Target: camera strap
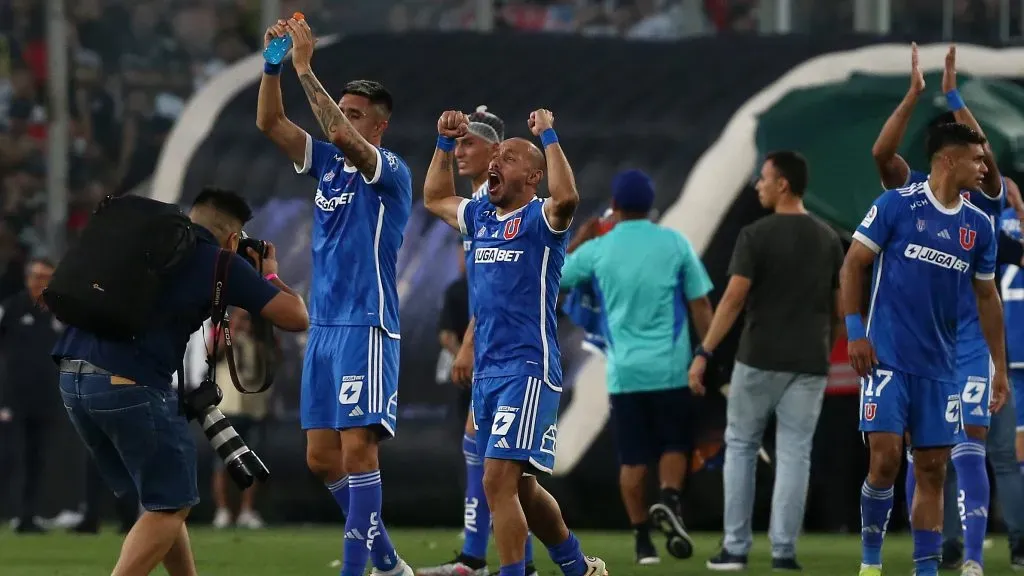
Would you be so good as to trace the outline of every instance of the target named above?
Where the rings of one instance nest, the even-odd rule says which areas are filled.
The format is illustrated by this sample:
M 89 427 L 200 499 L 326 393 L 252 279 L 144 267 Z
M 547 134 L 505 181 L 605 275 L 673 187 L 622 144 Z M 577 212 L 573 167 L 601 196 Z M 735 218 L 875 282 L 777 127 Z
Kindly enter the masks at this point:
M 244 394 L 256 394 L 264 392 L 269 389 L 273 381 L 273 373 L 269 358 L 265 363 L 264 380 L 261 386 L 255 390 L 248 390 L 239 382 L 233 351 L 230 323 L 226 315 L 226 305 L 223 301 L 223 292 L 226 287 L 230 264 L 234 253 L 222 249 L 219 253 L 215 270 L 214 294 L 212 299 L 211 320 L 213 328 L 213 341 L 210 355 L 208 361 L 208 380 L 215 384 L 217 357 L 217 350 L 221 332 L 224 337 L 224 350 L 232 383 L 236 390 Z M 257 320 L 253 318 L 254 326 Z M 270 336 L 272 344 L 272 331 Z

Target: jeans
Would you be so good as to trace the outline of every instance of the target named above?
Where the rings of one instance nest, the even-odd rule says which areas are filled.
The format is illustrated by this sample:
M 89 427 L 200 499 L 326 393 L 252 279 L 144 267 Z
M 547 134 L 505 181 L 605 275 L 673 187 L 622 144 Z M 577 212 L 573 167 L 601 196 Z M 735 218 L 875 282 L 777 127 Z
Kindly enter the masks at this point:
M 751 520 L 755 495 L 756 458 L 769 417 L 773 411 L 777 417 L 777 435 L 775 465 L 775 478 L 769 534 L 773 558 L 794 558 L 797 536 L 802 526 L 808 488 L 812 442 L 822 405 L 827 376 L 760 370 L 735 362 L 727 407 L 726 449 L 723 474 L 725 503 L 724 512 L 725 539 L 722 547 L 731 554 L 746 556 L 753 543 Z
M 992 414 L 987 440 L 987 456 L 992 469 L 993 478 L 1003 518 L 1011 539 L 1019 538 L 1024 535 L 1024 479 L 1021 475 L 1015 452 L 1016 424 L 1016 411 L 1014 394 L 1010 393 L 1006 404 L 999 412 Z M 962 532 L 957 499 L 958 490 L 956 473 L 950 461 L 947 471 L 944 499 L 944 520 L 943 535 L 945 540 L 952 540 L 960 537 Z

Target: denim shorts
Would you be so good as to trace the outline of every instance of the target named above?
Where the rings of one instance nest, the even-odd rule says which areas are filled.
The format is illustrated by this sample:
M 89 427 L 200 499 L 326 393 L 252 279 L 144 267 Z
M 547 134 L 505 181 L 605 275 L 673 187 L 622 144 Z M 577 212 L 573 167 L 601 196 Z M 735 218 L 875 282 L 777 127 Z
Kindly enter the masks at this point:
M 196 448 L 189 432 L 187 419 L 178 413 L 177 395 L 169 388 L 158 388 L 139 384 L 124 378 L 103 374 L 61 371 L 60 388 L 64 406 L 75 428 L 96 462 L 100 472 L 114 493 L 121 496 L 135 489 L 144 508 L 151 511 L 169 511 L 192 507 L 199 502 L 196 474 Z

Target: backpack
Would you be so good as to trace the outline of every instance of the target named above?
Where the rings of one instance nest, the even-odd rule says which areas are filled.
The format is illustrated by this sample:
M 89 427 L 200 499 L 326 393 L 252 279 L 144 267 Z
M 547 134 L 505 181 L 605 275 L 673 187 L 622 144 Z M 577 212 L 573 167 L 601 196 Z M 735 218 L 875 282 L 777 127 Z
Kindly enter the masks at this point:
M 178 206 L 139 196 L 108 196 L 99 205 L 86 225 L 77 243 L 68 250 L 42 295 L 44 302 L 57 319 L 66 324 L 110 340 L 130 340 L 141 334 L 153 320 L 157 301 L 166 283 L 177 267 L 194 252 L 196 240 L 190 219 L 184 215 Z

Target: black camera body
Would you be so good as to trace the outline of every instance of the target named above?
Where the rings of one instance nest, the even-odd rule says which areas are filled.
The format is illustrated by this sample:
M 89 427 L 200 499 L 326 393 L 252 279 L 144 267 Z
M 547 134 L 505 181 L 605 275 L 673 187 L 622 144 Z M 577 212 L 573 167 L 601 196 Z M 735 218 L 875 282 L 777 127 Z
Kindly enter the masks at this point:
M 216 384 L 208 379 L 204 379 L 202 383 L 184 396 L 185 415 L 190 420 L 198 420 L 211 446 L 223 461 L 228 472 L 234 482 L 242 489 L 250 487 L 255 479 L 265 483 L 271 473 L 257 455 L 249 448 L 238 434 L 228 419 L 217 406 L 223 398 L 222 392 Z
M 246 260 L 255 268 L 259 268 L 259 264 L 252 257 L 248 251 L 249 247 L 257 253 L 261 259 L 267 257 L 268 251 L 268 247 L 266 241 L 249 237 L 243 232 L 238 244 L 236 253 Z

